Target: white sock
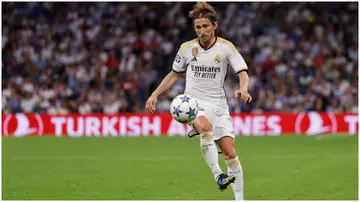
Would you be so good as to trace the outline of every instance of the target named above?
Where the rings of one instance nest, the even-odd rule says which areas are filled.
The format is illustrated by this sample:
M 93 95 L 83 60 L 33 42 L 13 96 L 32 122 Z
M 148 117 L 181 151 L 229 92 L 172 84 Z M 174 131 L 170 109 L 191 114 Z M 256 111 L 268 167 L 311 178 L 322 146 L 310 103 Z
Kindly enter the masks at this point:
M 212 172 L 214 176 L 215 181 L 219 175 L 223 173 L 219 165 L 218 158 L 218 151 L 215 143 L 213 139 L 213 132 L 206 132 L 201 134 L 200 135 L 200 145 L 201 151 L 206 162 Z
M 239 160 L 238 161 L 238 157 L 233 158 L 235 159 L 225 160 L 228 168 L 228 175 L 235 176 L 236 176 L 236 178 L 235 182 L 231 184 L 231 186 L 235 196 L 235 200 L 244 200 L 243 193 L 243 172 L 242 167 Z

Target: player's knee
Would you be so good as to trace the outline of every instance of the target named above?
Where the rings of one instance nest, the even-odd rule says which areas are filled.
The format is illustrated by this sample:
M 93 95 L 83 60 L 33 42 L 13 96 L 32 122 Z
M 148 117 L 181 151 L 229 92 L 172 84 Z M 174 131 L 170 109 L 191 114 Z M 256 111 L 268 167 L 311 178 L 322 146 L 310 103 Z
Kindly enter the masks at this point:
M 195 125 L 195 128 L 198 133 L 202 133 L 211 132 L 212 130 L 212 128 L 210 124 L 204 123 L 199 123 Z
M 199 117 L 199 119 L 198 119 L 194 122 L 194 126 L 195 126 L 197 132 L 202 133 L 211 132 L 212 130 L 212 126 L 211 124 L 206 117 Z
M 206 123 L 205 124 L 201 124 L 200 126 L 200 130 L 203 132 L 201 133 L 210 132 L 212 131 L 212 128 L 210 124 Z
M 232 159 L 236 158 L 237 154 L 236 155 L 235 149 L 227 149 L 223 151 L 222 152 L 225 160 L 226 159 Z

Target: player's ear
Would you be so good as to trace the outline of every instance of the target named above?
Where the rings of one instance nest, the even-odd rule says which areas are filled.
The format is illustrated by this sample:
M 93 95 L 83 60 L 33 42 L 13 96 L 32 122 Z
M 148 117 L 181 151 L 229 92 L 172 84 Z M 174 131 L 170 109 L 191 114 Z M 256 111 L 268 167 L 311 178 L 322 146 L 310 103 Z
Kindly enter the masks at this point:
M 214 30 L 217 30 L 218 26 L 218 23 L 216 21 L 214 24 Z

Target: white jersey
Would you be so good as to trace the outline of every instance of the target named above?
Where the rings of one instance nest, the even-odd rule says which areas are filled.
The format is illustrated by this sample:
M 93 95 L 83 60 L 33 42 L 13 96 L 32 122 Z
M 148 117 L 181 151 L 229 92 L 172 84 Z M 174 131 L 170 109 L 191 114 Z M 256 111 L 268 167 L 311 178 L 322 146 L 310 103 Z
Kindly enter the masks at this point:
M 224 82 L 226 77 L 228 66 L 231 65 L 235 72 L 238 73 L 244 70 L 247 70 L 247 65 L 242 57 L 231 42 L 220 37 L 217 37 L 215 43 L 210 48 L 204 49 L 199 43 L 198 38 L 184 43 L 181 46 L 174 61 L 172 69 L 178 73 L 186 72 L 186 81 L 185 94 L 195 98 L 199 102 L 200 106 L 216 110 L 228 110 L 228 104 L 227 104 L 224 86 Z

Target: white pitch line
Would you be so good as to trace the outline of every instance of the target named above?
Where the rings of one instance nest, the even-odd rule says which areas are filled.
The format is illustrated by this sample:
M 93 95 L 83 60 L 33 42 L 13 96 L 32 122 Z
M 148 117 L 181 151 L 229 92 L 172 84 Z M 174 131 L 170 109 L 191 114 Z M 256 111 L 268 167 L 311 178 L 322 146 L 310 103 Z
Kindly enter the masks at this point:
M 138 160 L 145 161 L 157 161 L 174 160 L 189 159 L 189 157 L 185 156 L 164 156 L 144 157 L 137 157 L 131 158 L 133 157 L 115 156 L 107 157 L 103 158 L 99 156 L 14 156 L 9 158 L 12 160 L 98 160 L 107 159 L 105 160 L 112 159 L 118 160 L 133 161 L 140 161 Z M 2 158 L 5 159 L 7 158 Z
M 194 157 L 186 156 L 147 156 L 143 157 L 121 156 L 109 156 L 105 157 L 97 156 L 14 156 L 9 158 L 3 158 L 3 160 L 8 159 L 21 161 L 22 160 L 26 161 L 37 160 L 103 160 L 101 159 L 110 160 L 108 159 L 123 161 L 160 161 L 177 160 L 198 159 L 202 159 L 202 156 L 192 156 Z M 244 159 L 283 159 L 309 159 L 322 157 L 323 158 L 358 158 L 357 154 L 342 155 L 336 154 L 329 155 L 323 154 L 319 155 L 316 154 L 312 155 L 261 155 L 241 157 Z

